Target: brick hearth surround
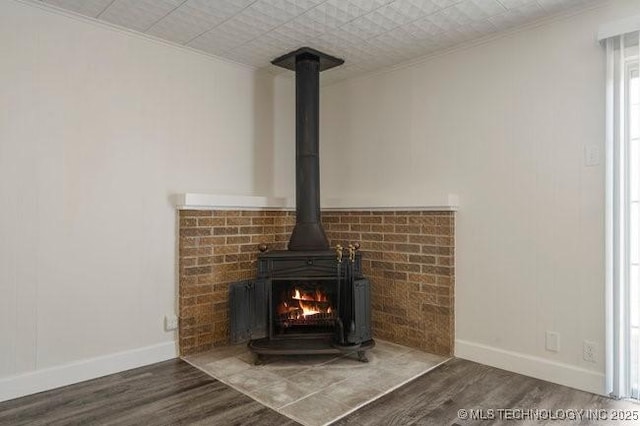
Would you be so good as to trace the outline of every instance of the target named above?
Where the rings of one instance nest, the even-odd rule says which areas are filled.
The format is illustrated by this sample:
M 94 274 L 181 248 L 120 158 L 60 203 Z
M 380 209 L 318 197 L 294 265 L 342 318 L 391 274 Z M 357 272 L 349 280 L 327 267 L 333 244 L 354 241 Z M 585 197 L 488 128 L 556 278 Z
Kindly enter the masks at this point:
M 374 336 L 411 347 L 442 355 L 452 355 L 454 336 L 454 213 L 426 211 L 360 211 L 326 211 L 322 213 L 322 220 L 332 246 L 339 243 L 345 246 L 350 242 L 360 241 L 363 260 L 363 271 L 372 283 L 372 324 Z M 229 336 L 228 311 L 229 285 L 233 282 L 254 278 L 256 274 L 257 244 L 265 242 L 271 250 L 285 249 L 295 221 L 295 212 L 284 211 L 196 210 L 179 210 L 179 343 L 181 355 L 193 354 L 227 343 Z

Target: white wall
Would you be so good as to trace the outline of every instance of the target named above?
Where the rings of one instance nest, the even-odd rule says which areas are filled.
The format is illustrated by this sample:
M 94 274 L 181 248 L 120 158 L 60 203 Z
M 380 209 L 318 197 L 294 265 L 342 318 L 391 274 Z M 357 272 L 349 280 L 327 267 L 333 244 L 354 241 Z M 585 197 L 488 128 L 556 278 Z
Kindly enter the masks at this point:
M 395 71 L 359 78 L 325 87 L 322 92 L 322 188 L 338 198 L 361 193 L 378 199 L 410 203 L 445 193 L 458 193 L 461 206 L 457 216 L 456 265 L 456 354 L 464 357 L 592 391 L 603 392 L 604 353 L 604 166 L 585 167 L 584 146 L 597 145 L 604 153 L 604 50 L 595 42 L 598 24 L 640 12 L 639 1 L 617 0 L 574 16 L 555 19 L 524 31 L 508 34 L 483 44 L 458 50 Z M 545 351 L 545 330 L 560 332 L 562 349 L 557 353 Z M 594 340 L 598 346 L 596 364 L 582 360 L 582 340 Z
M 0 215 L 0 378 L 166 342 L 172 346 L 176 336 L 163 330 L 163 315 L 175 312 L 177 285 L 175 275 L 176 214 L 169 195 L 190 192 L 269 195 L 273 184 L 273 79 L 246 68 L 128 33 L 14 1 L 0 1 Z

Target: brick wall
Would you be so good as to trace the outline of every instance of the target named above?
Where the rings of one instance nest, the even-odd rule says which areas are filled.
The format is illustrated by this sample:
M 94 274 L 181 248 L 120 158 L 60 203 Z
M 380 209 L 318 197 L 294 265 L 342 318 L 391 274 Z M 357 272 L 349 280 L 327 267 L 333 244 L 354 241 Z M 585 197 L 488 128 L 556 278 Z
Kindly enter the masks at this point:
M 229 285 L 234 282 L 254 278 L 257 270 L 257 246 L 261 243 L 267 243 L 271 249 L 285 249 L 295 221 L 295 212 L 267 211 L 221 211 L 181 210 L 179 214 L 179 343 L 181 355 L 197 353 L 228 342 L 229 330 L 228 313 Z
M 338 243 L 345 245 L 352 241 L 360 241 L 363 260 L 363 271 L 372 283 L 372 325 L 375 336 L 387 340 L 433 353 L 448 355 L 453 355 L 454 323 L 454 214 L 450 212 L 385 212 L 353 211 L 349 212 L 323 212 L 323 223 L 333 246 Z
M 454 214 L 449 212 L 401 212 L 341 211 L 323 213 L 323 222 L 332 246 L 340 242 L 345 247 L 349 242 L 360 241 L 363 255 L 363 270 L 372 282 L 372 325 L 375 336 L 388 340 L 438 354 L 452 354 L 454 333 Z M 285 249 L 295 221 L 295 213 L 276 211 L 216 211 L 182 210 L 179 214 L 179 279 L 180 353 L 184 355 L 200 352 L 228 342 L 228 287 L 233 282 L 252 278 L 256 276 L 257 245 L 264 242 L 273 250 Z

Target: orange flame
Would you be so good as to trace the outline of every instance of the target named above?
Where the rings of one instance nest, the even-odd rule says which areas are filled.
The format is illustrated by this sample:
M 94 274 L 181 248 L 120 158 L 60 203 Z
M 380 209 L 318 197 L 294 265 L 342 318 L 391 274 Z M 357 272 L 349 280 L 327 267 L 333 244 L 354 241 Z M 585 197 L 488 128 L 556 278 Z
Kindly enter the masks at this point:
M 328 304 L 329 300 L 327 294 L 319 288 L 309 291 L 295 287 L 290 294 L 290 300 L 283 300 L 277 308 L 278 314 L 288 314 L 290 318 L 294 319 L 324 313 L 331 313 L 333 308 Z
M 315 303 L 308 303 L 304 301 L 300 300 L 299 305 L 303 312 L 302 311 L 302 316 L 306 317 L 307 316 L 313 315 L 321 313 L 321 312 Z

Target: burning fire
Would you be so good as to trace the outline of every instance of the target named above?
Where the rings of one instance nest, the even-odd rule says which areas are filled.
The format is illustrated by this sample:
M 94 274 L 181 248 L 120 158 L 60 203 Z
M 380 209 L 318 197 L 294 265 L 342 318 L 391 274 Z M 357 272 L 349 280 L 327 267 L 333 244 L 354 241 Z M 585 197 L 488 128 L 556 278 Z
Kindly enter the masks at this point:
M 331 313 L 332 311 L 327 294 L 319 288 L 311 290 L 306 290 L 295 286 L 292 291 L 287 295 L 288 299 L 283 300 L 277 309 L 278 313 L 282 315 L 287 314 L 290 319 L 298 319 L 324 313 Z

